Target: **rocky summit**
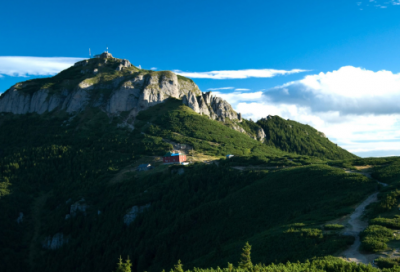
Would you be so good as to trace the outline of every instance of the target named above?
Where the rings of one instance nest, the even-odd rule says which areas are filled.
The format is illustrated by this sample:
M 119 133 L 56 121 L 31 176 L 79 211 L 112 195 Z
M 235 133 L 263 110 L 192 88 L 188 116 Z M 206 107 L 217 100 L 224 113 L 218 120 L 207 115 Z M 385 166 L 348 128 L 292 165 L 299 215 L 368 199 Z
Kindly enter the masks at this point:
M 241 115 L 235 112 L 229 103 L 219 97 L 213 96 L 210 92 L 202 93 L 196 84 L 190 79 L 178 75 L 169 71 L 156 71 L 140 69 L 132 65 L 129 60 L 114 58 L 111 53 L 106 52 L 92 58 L 81 61 L 51 78 L 36 79 L 16 84 L 0 96 L 0 112 L 5 112 L 17 114 L 36 113 L 41 114 L 54 111 L 65 111 L 69 113 L 77 113 L 89 106 L 98 107 L 110 115 L 117 115 L 123 112 L 129 112 L 127 121 L 132 128 L 135 117 L 139 112 L 162 102 L 171 97 L 179 99 L 197 113 L 207 116 L 214 120 L 225 122 L 226 118 L 241 122 Z M 233 124 L 232 128 L 240 131 L 242 130 Z
M 141 110 L 162 102 L 169 97 L 181 98 L 189 92 L 201 95 L 200 89 L 191 80 L 179 77 L 175 74 L 167 71 L 157 72 L 135 68 L 128 60 L 113 58 L 110 53 L 104 53 L 95 58 L 81 61 L 52 78 L 30 80 L 13 86 L 0 97 L 0 112 L 10 112 L 15 114 L 36 113 L 41 114 L 47 111 L 64 110 L 69 113 L 80 111 L 89 106 L 100 107 L 105 111 L 111 114 L 117 114 L 124 111 L 130 111 L 134 116 Z

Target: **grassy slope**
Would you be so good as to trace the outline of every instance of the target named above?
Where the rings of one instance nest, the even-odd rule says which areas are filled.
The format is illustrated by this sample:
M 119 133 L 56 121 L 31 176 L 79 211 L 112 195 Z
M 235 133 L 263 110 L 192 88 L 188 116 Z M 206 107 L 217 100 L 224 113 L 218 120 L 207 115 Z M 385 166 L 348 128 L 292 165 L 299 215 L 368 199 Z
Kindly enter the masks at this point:
M 152 107 L 144 111 L 139 113 L 136 123 L 136 128 L 154 136 L 160 136 L 174 141 L 193 145 L 194 149 L 205 154 L 223 157 L 228 154 L 232 154 L 240 156 L 247 155 L 275 155 L 279 156 L 287 154 L 287 153 L 273 147 L 266 146 L 244 134 L 231 129 L 223 125 L 222 123 L 197 114 L 188 107 L 184 106 L 180 100 L 171 98 L 166 102 Z
M 319 132 L 310 126 L 301 124 L 295 121 L 285 120 L 278 116 L 272 116 L 272 118 L 259 120 L 256 124 L 263 128 L 266 134 L 266 144 L 280 149 L 284 151 L 305 155 L 313 156 L 328 159 L 354 159 L 356 156 L 332 143 Z

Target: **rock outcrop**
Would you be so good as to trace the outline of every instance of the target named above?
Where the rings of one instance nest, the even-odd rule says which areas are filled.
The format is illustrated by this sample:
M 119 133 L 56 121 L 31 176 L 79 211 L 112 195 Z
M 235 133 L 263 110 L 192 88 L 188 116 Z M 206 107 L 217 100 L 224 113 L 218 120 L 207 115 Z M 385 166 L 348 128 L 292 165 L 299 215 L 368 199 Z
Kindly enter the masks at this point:
M 196 95 L 202 94 L 197 85 L 187 78 L 179 78 L 175 73 L 167 71 L 156 72 L 136 69 L 128 60 L 113 58 L 110 53 L 103 53 L 94 59 L 84 60 L 77 63 L 72 67 L 56 76 L 65 79 L 61 81 L 54 79 L 46 79 L 46 81 L 39 79 L 16 84 L 0 96 L 0 112 L 7 112 L 17 114 L 36 113 L 40 114 L 57 110 L 61 110 L 71 113 L 82 111 L 88 106 L 99 107 L 111 115 L 126 111 L 130 111 L 129 117 L 135 117 L 137 113 L 159 103 L 163 102 L 170 97 L 181 99 L 190 92 Z M 110 68 L 123 72 L 112 74 Z M 76 84 L 76 78 L 81 78 L 86 77 Z M 107 95 L 102 94 L 106 90 Z
M 133 206 L 127 213 L 124 217 L 124 223 L 129 226 L 136 218 L 139 214 L 144 212 L 146 209 L 150 208 L 151 204 L 145 204 L 147 205 L 139 206 Z
M 261 141 L 262 143 L 266 137 L 265 131 L 260 127 L 259 129 L 258 127 L 257 134 L 257 140 Z
M 202 93 L 201 95 L 192 92 L 188 92 L 183 98 L 183 104 L 191 108 L 197 113 L 208 116 L 212 119 L 222 121 L 224 121 L 226 117 L 232 120 L 236 120 L 241 121 L 241 114 L 236 113 L 228 102 L 219 97 L 213 96 L 212 97 L 211 92 Z
M 51 236 L 46 237 L 42 243 L 42 247 L 46 249 L 50 249 L 53 250 L 57 249 L 61 247 L 66 243 L 68 242 L 68 239 L 65 238 L 63 234 L 64 233 L 58 233 L 51 237 Z

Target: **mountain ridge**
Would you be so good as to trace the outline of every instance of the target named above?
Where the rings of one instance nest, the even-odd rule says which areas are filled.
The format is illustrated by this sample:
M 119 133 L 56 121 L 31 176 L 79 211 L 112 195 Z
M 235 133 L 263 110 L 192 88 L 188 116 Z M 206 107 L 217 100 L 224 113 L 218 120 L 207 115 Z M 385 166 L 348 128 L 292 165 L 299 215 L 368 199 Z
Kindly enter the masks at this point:
M 330 141 L 326 141 L 322 144 L 318 144 L 317 152 L 307 152 L 307 145 L 314 145 L 313 135 L 307 138 L 302 137 L 302 149 L 288 148 L 280 143 L 281 139 L 273 136 L 279 134 L 284 135 L 291 132 L 282 128 L 274 127 L 275 131 L 272 135 L 262 118 L 257 123 L 243 119 L 241 114 L 236 112 L 228 102 L 207 92 L 202 92 L 199 88 L 191 79 L 180 76 L 170 71 L 156 71 L 140 69 L 132 65 L 129 60 L 115 58 L 109 53 L 105 52 L 97 57 L 80 61 L 69 68 L 52 77 L 29 80 L 25 82 L 17 83 L 0 96 L 0 113 L 11 113 L 19 115 L 30 113 L 36 113 L 41 115 L 47 112 L 56 114 L 63 112 L 69 114 L 76 115 L 89 107 L 98 108 L 112 118 L 116 116 L 123 116 L 119 126 L 134 130 L 136 120 L 139 113 L 154 106 L 165 102 L 170 98 L 180 99 L 183 105 L 188 107 L 198 114 L 220 122 L 232 129 L 240 132 L 255 140 L 289 152 L 294 152 L 301 155 L 311 155 L 324 156 L 326 149 L 330 150 L 329 158 L 333 159 L 344 158 L 354 158 L 353 154 L 345 154 L 338 149 L 336 153 Z M 345 155 L 334 155 L 338 152 Z M 288 141 L 295 142 L 287 137 Z

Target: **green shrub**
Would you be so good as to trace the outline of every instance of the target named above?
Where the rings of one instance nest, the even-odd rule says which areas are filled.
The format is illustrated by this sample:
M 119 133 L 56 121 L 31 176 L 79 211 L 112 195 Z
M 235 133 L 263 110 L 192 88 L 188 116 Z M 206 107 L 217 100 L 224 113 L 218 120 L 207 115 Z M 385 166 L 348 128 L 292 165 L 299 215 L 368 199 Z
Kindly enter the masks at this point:
M 380 268 L 392 268 L 395 266 L 399 266 L 400 264 L 400 257 L 390 258 L 378 257 L 380 258 L 375 259 L 375 264 Z
M 380 251 L 387 249 L 387 242 L 391 241 L 394 238 L 393 231 L 383 226 L 377 225 L 370 225 L 369 227 L 362 232 L 361 232 L 360 236 L 363 249 L 367 251 L 375 252 Z
M 399 229 L 400 227 L 400 218 L 398 217 L 397 217 L 393 219 L 385 218 L 377 218 L 370 220 L 370 224 L 377 225 L 379 225 L 394 229 Z
M 344 228 L 344 226 L 339 224 L 325 224 L 324 227 L 324 229 L 329 230 L 340 230 Z

